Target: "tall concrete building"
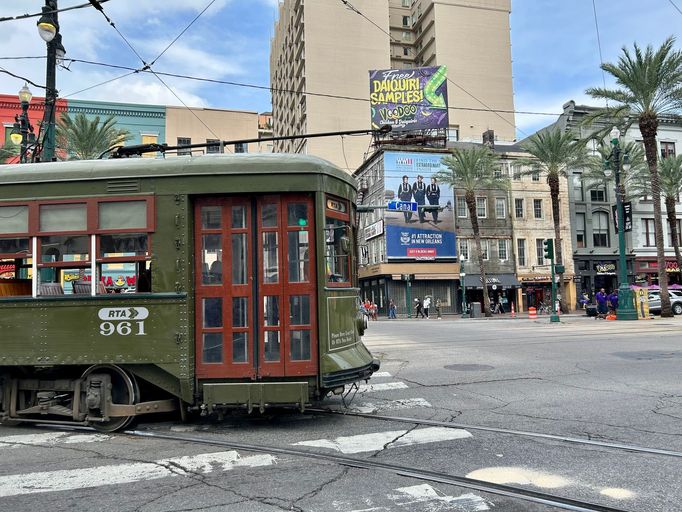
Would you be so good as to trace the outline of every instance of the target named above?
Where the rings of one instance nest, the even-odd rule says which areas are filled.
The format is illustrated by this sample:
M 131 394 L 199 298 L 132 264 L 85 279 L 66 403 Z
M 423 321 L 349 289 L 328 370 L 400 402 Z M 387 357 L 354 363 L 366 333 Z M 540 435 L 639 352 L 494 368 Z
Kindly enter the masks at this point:
M 511 10 L 511 0 L 353 0 L 353 11 L 338 0 L 282 0 L 271 46 L 271 84 L 273 88 L 273 120 L 275 135 L 284 135 L 370 128 L 368 97 L 368 71 L 377 69 L 447 65 L 450 126 L 449 140 L 481 141 L 481 133 L 492 129 L 498 142 L 515 140 L 509 15 Z M 275 146 L 275 151 L 301 152 L 318 155 L 352 171 L 361 164 L 369 144 L 368 136 L 281 142 Z M 344 97 L 315 96 L 314 93 Z

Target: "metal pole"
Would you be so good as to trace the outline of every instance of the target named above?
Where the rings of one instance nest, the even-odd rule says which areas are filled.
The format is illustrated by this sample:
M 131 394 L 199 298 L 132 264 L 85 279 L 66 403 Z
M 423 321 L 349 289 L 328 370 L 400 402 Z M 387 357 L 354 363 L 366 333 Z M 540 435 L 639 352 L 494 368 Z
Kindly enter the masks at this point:
M 55 140 L 55 121 L 57 94 L 56 86 L 57 44 L 58 38 L 56 37 L 47 43 L 46 85 L 45 109 L 43 119 L 43 124 L 45 128 L 44 142 L 42 152 L 41 161 L 56 161 L 55 150 L 56 145 Z M 57 4 L 57 0 L 45 0 L 45 6 L 54 11 L 52 15 L 55 23 L 58 24 Z
M 406 287 L 406 294 L 407 318 L 411 318 L 411 285 L 410 276 L 411 275 L 407 274 Z
M 465 275 L 465 273 L 460 273 L 461 294 L 462 296 L 461 305 L 462 311 L 461 309 L 461 314 L 462 318 L 466 318 L 466 306 L 465 285 L 464 281 Z
M 618 297 L 617 320 L 637 320 L 638 316 L 634 304 L 633 293 L 628 284 L 626 260 L 625 231 L 624 233 L 625 226 L 623 200 L 621 186 L 621 151 L 618 139 L 612 140 L 614 157 L 616 188 L 616 201 L 618 221 L 619 255 L 619 280 Z
M 29 103 L 22 101 L 21 103 L 22 113 L 19 120 L 20 124 L 20 132 L 22 137 L 20 149 L 20 163 L 26 163 L 26 157 L 28 141 L 29 127 L 28 113 L 28 109 Z
M 555 268 L 554 257 L 553 255 L 550 261 L 551 277 L 551 308 L 550 323 L 560 322 L 560 319 L 557 313 L 557 302 L 556 298 L 557 294 L 557 289 L 555 275 Z

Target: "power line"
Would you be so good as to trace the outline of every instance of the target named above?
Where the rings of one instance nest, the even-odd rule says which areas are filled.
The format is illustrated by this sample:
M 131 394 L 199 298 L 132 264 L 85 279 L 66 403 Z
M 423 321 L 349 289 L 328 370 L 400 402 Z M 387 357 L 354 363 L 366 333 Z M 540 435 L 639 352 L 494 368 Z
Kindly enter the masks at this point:
M 154 71 L 153 73 L 163 76 L 238 87 L 250 88 L 272 92 L 278 92 L 338 99 L 357 101 L 368 103 L 371 101 L 367 98 L 340 95 L 336 95 L 327 93 L 318 93 L 307 91 L 303 92 L 294 90 L 239 82 L 222 80 L 175 73 L 170 73 L 159 71 Z M 528 111 L 493 109 L 489 108 L 460 107 L 448 105 L 448 110 L 476 111 L 485 112 L 498 112 L 502 114 L 513 114 L 536 115 L 558 117 L 561 113 L 551 112 Z M 81 59 L 65 58 L 65 61 L 132 71 L 150 73 L 153 71 L 136 68 Z M 419 106 L 427 106 L 427 104 L 416 104 Z M 395 103 L 399 106 L 403 103 Z M 4 60 L 1 56 L 0 60 Z
M 681 14 L 682 14 L 682 10 L 672 1 L 674 0 L 669 0 L 669 1 L 677 11 Z
M 67 98 L 95 88 L 115 81 L 129 76 L 137 73 L 137 71 L 133 71 L 113 78 L 96 84 L 63 96 L 63 98 Z
M 0 72 L 2 72 L 31 84 L 35 87 L 39 88 L 46 89 L 46 87 L 35 83 L 29 79 L 19 75 L 17 75 L 9 71 L 2 67 L 0 67 Z
M 603 60 L 602 49 L 600 38 L 600 35 L 596 8 L 596 4 L 595 0 L 592 0 L 593 8 L 594 19 L 596 31 L 599 52 L 600 62 L 600 69 L 604 62 Z M 605 74 L 603 69 L 601 69 L 604 90 L 606 88 Z M 606 99 L 606 108 L 608 108 L 608 99 Z
M 33 17 L 37 17 L 41 16 L 45 14 L 52 14 L 64 12 L 72 10 L 84 8 L 92 6 L 91 2 L 83 4 L 81 4 L 56 10 L 52 10 L 44 12 L 31 14 L 26 14 L 10 17 L 4 17 L 0 18 L 0 22 L 11 21 L 19 20 Z M 104 3 L 110 0 L 99 0 L 100 3 Z
M 90 3 L 104 16 L 108 23 L 119 35 L 125 42 L 135 55 L 139 58 L 143 65 L 142 68 L 134 70 L 134 73 L 137 73 L 147 71 L 151 72 L 165 87 L 169 90 L 196 119 L 215 137 L 219 139 L 218 135 L 185 103 L 156 73 L 151 67 L 151 64 L 148 64 L 136 50 L 123 34 L 117 28 L 112 20 L 108 17 L 103 8 L 97 0 L 90 0 Z
M 197 21 L 213 4 L 217 0 L 211 0 L 201 12 L 197 14 L 197 15 L 171 42 L 148 66 L 153 66 L 160 57 L 164 55 L 167 50 Z
M 393 42 L 398 42 L 398 40 L 392 37 L 390 33 L 386 31 L 376 23 L 361 12 L 346 0 L 341 0 L 342 3 L 350 10 L 356 13 L 368 21 L 373 25 L 380 30 L 385 34 L 389 36 L 389 39 Z

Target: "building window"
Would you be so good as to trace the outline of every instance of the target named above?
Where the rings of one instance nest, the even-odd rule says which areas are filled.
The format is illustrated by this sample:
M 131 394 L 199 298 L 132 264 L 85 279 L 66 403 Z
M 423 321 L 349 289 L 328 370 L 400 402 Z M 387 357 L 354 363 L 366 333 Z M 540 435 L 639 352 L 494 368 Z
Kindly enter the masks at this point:
M 466 261 L 470 260 L 469 259 L 469 240 L 467 239 L 460 239 L 459 242 L 459 255 Z
M 522 267 L 526 265 L 526 248 L 525 239 L 517 239 L 517 249 L 518 265 Z
M 543 217 L 542 199 L 534 199 L 533 201 L 534 217 L 536 219 L 542 219 Z
M 583 182 L 582 174 L 575 174 L 573 178 L 574 192 L 574 196 L 575 200 L 580 201 L 584 201 L 584 197 Z
M 535 182 L 539 182 L 540 180 L 540 173 L 538 172 L 533 172 L 532 175 L 532 181 Z
M 178 137 L 177 140 L 177 145 L 180 146 L 187 146 L 191 144 L 191 138 L 182 137 Z M 191 150 L 190 148 L 186 148 L 182 149 L 180 147 L 177 151 L 177 155 L 191 155 Z
M 408 9 L 411 5 L 411 0 L 402 0 L 402 6 L 404 7 L 408 7 Z
M 405 26 L 409 26 L 410 24 L 410 17 L 408 16 L 402 16 L 402 25 Z
M 477 197 L 476 200 L 476 207 L 477 217 L 480 218 L 486 218 L 487 216 L 487 198 L 485 197 Z
M 498 240 L 498 254 L 500 261 L 504 261 L 508 260 L 508 244 L 506 239 L 500 239 L 502 240 Z
M 594 189 L 590 190 L 590 195 L 592 203 L 593 202 L 606 202 L 606 192 L 605 188 L 601 187 L 603 188 Z
M 644 247 L 655 247 L 654 219 L 643 219 L 644 243 Z
M 672 232 L 672 226 L 670 222 L 668 220 L 668 238 L 669 242 L 668 246 L 673 247 L 674 242 L 674 238 Z M 682 241 L 682 239 L 680 231 L 681 227 L 681 223 L 682 221 L 678 219 L 676 222 L 677 235 L 678 239 L 677 244 L 678 246 L 682 245 L 681 239 Z
M 512 169 L 512 177 L 514 181 L 521 181 L 521 173 L 522 169 L 521 165 L 517 164 L 513 164 Z
M 409 56 L 409 48 L 407 47 L 403 47 L 403 56 Z
M 524 216 L 524 202 L 523 198 L 515 198 L 515 217 L 518 218 L 523 218 Z
M 506 198 L 501 198 L 497 197 L 499 198 L 495 198 L 495 206 L 496 218 L 501 219 L 507 218 L 506 217 Z
M 245 143 L 236 143 L 235 146 L 235 153 L 248 153 L 248 145 Z
M 220 140 L 218 139 L 207 139 L 206 142 L 208 144 L 214 144 L 212 145 L 208 145 L 206 149 L 206 153 L 219 153 L 220 151 Z
M 536 250 L 537 264 L 540 265 L 544 265 L 544 247 L 543 243 L 545 239 L 536 239 Z
M 468 216 L 468 206 L 467 208 L 465 197 L 461 196 L 457 196 L 456 198 L 457 210 L 457 216 L 460 218 L 467 218 Z
M 609 247 L 609 224 L 608 226 L 609 217 L 606 212 L 593 212 L 593 247 Z
M 576 248 L 585 248 L 586 239 L 585 238 L 585 213 L 576 213 Z
M 481 252 L 482 256 L 485 261 L 489 260 L 489 240 L 485 239 L 486 240 L 481 240 Z
M 451 142 L 455 142 L 459 140 L 459 127 L 449 127 L 447 130 L 447 141 Z
M 670 157 L 674 157 L 675 155 L 675 143 L 673 142 L 662 142 L 660 143 L 661 149 L 661 158 L 664 159 Z

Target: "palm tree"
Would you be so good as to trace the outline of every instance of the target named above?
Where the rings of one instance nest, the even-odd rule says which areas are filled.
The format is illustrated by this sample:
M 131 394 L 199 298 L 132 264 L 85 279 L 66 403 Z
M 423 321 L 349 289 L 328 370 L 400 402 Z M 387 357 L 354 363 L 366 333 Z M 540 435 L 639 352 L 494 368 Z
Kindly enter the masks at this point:
M 3 147 L 0 148 L 0 164 L 4 164 L 10 158 L 19 154 L 19 146 L 14 144 L 8 140 Z
M 451 156 L 443 157 L 442 162 L 449 169 L 440 171 L 435 176 L 439 181 L 457 190 L 463 191 L 473 230 L 483 291 L 483 304 L 485 317 L 493 316 L 490 310 L 490 301 L 485 270 L 476 205 L 476 194 L 482 190 L 499 189 L 505 190 L 509 187 L 508 178 L 495 172 L 496 164 L 498 159 L 488 147 L 481 146 L 470 149 L 454 149 Z
M 631 200 L 651 194 L 646 159 L 641 145 L 631 141 L 622 145 L 621 153 L 628 156 L 630 164 L 630 171 L 626 173 L 621 170 L 621 183 L 619 192 L 625 201 Z M 606 168 L 604 163 L 612 158 L 612 146 L 604 143 L 603 138 L 595 149 L 596 155 L 587 164 L 586 169 L 581 176 L 588 188 L 598 187 L 615 188 L 615 174 L 610 168 Z
M 127 130 L 117 129 L 115 118 L 111 115 L 100 124 L 100 117 L 96 116 L 93 120 L 88 120 L 84 114 L 77 114 L 73 119 L 65 112 L 59 121 L 56 134 L 58 146 L 65 151 L 69 159 L 85 160 L 97 158 L 103 152 L 117 144 L 121 144 L 132 137 Z
M 561 240 L 561 224 L 559 199 L 560 185 L 560 180 L 566 178 L 570 169 L 587 165 L 590 160 L 584 141 L 575 140 L 574 135 L 570 132 L 563 132 L 557 128 L 552 130 L 540 131 L 527 139 L 521 146 L 533 157 L 524 159 L 520 162 L 531 169 L 526 174 L 538 173 L 545 175 L 550 191 L 554 229 L 554 239 L 555 261 L 556 265 L 563 265 L 563 254 Z M 561 298 L 560 302 L 562 311 L 567 311 L 567 305 L 563 272 L 559 277 Z
M 675 114 L 682 110 L 682 51 L 672 49 L 676 39 L 670 36 L 656 51 L 650 44 L 643 51 L 635 42 L 633 53 L 624 46 L 617 64 L 603 63 L 600 67 L 616 79 L 617 88 L 611 89 L 597 87 L 587 89 L 586 93 L 596 98 L 614 102 L 616 107 L 603 110 L 604 117 L 616 118 L 635 113 L 643 141 L 646 158 L 649 169 L 654 213 L 654 229 L 657 252 L 659 284 L 661 291 L 661 317 L 672 317 L 672 312 L 668 292 L 668 282 L 665 261 L 661 205 L 661 185 L 657 167 L 658 156 L 656 138 L 660 115 Z

